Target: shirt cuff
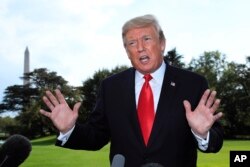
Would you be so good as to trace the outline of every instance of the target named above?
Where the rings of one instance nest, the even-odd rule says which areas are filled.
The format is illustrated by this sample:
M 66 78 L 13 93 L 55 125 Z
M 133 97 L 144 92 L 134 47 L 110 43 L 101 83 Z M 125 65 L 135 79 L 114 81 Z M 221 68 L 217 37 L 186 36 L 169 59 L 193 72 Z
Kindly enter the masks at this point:
M 75 127 L 75 125 L 73 128 L 68 131 L 68 132 L 64 134 L 61 132 L 60 133 L 58 137 L 56 138 L 62 142 L 61 145 L 62 146 L 67 142 Z
M 210 133 L 209 131 L 206 138 L 207 139 L 204 139 L 197 135 L 192 131 L 192 128 L 191 130 L 196 139 L 198 143 L 198 146 L 200 150 L 205 151 L 207 150 L 209 141 Z

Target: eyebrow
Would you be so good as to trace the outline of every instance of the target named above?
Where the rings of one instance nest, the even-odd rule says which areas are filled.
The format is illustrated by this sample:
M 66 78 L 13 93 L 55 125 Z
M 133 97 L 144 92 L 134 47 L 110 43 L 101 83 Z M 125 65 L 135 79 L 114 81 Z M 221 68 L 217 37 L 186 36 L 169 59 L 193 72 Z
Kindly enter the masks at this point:
M 143 35 L 143 36 L 139 38 L 139 39 L 141 39 L 147 37 L 151 37 L 152 39 L 152 35 Z M 125 39 L 128 41 L 133 41 L 138 39 L 138 38 L 134 39 L 136 38 L 131 38 L 133 39 Z

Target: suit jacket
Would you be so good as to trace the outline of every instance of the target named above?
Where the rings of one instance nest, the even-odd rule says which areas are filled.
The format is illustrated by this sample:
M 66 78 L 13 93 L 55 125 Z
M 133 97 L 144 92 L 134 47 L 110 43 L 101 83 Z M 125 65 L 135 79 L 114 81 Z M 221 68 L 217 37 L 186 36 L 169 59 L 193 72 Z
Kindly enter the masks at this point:
M 184 106 L 183 105 L 183 100 L 188 100 L 191 104 L 193 109 L 196 107 L 203 93 L 208 87 L 206 79 L 199 75 L 185 70 L 176 68 L 167 64 L 166 70 L 163 83 L 152 131 L 147 148 L 144 144 L 137 115 L 135 95 L 135 69 L 131 68 L 107 78 L 103 81 L 100 87 L 95 108 L 91 114 L 87 123 L 83 124 L 77 124 L 70 137 L 63 147 L 74 149 L 97 150 L 101 148 L 110 141 L 110 162 L 115 154 L 122 154 L 125 158 L 125 167 L 139 167 L 143 164 L 148 163 L 158 163 L 166 167 L 195 167 L 197 159 L 197 142 L 192 133 L 186 119 Z M 208 148 L 205 152 L 215 152 L 219 151 L 223 143 L 223 138 L 221 126 L 216 122 L 210 130 L 210 138 Z M 55 145 L 60 145 L 59 140 Z

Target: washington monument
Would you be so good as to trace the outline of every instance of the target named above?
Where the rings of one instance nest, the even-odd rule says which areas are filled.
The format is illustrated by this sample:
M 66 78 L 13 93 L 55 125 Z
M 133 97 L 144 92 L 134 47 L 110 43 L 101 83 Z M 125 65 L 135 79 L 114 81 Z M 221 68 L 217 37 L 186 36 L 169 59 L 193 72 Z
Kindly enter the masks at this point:
M 24 76 L 25 74 L 30 72 L 30 68 L 29 57 L 29 51 L 27 46 L 24 53 Z M 23 80 L 23 85 L 27 85 L 29 83 L 29 79 L 25 78 Z

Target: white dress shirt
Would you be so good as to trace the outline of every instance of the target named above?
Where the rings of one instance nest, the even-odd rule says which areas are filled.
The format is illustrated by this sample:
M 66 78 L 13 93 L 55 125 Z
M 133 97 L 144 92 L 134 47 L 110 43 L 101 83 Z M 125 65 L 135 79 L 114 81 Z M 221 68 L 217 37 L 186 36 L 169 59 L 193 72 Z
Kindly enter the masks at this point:
M 162 86 L 165 72 L 166 68 L 167 68 L 165 62 L 163 62 L 159 69 L 158 69 L 153 73 L 151 73 L 152 78 L 149 82 L 150 85 L 153 93 L 154 103 L 154 111 L 156 112 L 160 96 Z M 138 106 L 138 102 L 140 91 L 145 81 L 146 80 L 142 77 L 145 76 L 138 71 L 136 71 L 135 76 L 135 90 L 136 102 L 136 106 Z M 209 132 L 206 139 L 205 140 L 202 138 L 198 136 L 191 130 L 196 139 L 198 143 L 198 147 L 202 150 L 204 151 L 207 149 L 209 140 Z M 63 135 L 60 131 L 60 135 L 58 136 L 58 140 L 61 140 L 63 145 L 66 143 L 74 128 L 74 126 L 71 130 L 64 134 Z

